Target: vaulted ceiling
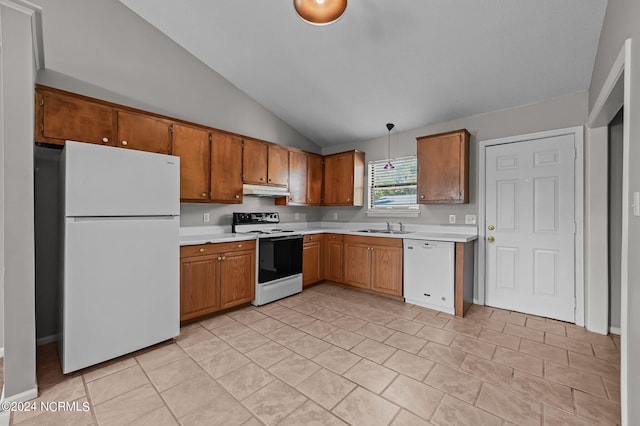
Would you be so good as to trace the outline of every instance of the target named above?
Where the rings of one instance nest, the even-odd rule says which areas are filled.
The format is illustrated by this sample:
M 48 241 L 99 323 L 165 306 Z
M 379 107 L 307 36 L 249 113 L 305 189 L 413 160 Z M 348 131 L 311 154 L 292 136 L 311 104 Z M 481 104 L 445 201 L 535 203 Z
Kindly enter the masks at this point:
M 343 17 L 334 24 L 321 27 L 309 25 L 296 16 L 291 0 L 119 0 L 232 83 L 313 141 L 323 146 L 367 139 L 386 134 L 385 122 L 394 122 L 398 131 L 535 102 L 588 89 L 607 2 L 598 0 L 351 0 Z

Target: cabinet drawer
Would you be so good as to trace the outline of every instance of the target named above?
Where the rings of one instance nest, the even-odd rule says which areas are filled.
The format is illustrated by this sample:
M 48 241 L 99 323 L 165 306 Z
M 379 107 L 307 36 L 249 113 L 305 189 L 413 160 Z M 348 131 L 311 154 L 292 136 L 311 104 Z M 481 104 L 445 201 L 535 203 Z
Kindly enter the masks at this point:
M 303 243 L 313 242 L 316 241 L 320 241 L 322 234 L 309 234 L 303 236 Z
M 344 238 L 344 235 L 342 234 L 325 234 L 325 238 L 329 241 L 343 242 Z
M 244 241 L 231 242 L 219 243 L 213 243 L 198 245 L 182 246 L 180 249 L 180 258 L 198 256 L 202 256 L 232 251 L 245 250 L 250 250 L 255 249 L 255 240 L 248 240 Z
M 375 237 L 347 235 L 343 237 L 345 243 L 356 244 L 360 244 L 372 246 L 378 246 L 395 247 L 402 248 L 403 240 L 399 238 Z

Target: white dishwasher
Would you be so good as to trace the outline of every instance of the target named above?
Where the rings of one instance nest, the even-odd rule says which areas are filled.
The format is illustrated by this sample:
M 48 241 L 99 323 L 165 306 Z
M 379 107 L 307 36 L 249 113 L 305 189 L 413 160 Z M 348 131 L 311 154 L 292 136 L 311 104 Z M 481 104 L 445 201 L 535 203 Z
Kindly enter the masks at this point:
M 445 312 L 454 315 L 454 242 L 448 242 L 404 239 L 403 243 L 404 249 L 404 296 L 406 302 L 417 305 Z

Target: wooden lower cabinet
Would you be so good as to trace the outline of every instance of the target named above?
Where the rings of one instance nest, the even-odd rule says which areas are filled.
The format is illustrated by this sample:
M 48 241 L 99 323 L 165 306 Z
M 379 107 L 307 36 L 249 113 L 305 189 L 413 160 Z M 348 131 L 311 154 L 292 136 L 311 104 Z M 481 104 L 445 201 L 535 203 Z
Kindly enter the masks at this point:
M 353 236 L 347 235 L 344 239 L 344 283 L 356 287 L 395 296 L 402 296 L 403 282 L 402 272 L 403 268 L 402 239 L 390 238 Z
M 230 243 L 207 244 L 181 247 L 180 288 L 180 320 L 183 321 L 249 302 L 255 298 L 255 241 L 241 241 Z
M 324 279 L 331 281 L 341 283 L 343 282 L 343 256 L 344 250 L 343 239 L 343 235 L 339 234 L 324 234 Z
M 309 235 L 305 235 L 303 241 L 303 287 L 320 281 L 324 278 L 322 258 L 322 234 L 311 234 Z

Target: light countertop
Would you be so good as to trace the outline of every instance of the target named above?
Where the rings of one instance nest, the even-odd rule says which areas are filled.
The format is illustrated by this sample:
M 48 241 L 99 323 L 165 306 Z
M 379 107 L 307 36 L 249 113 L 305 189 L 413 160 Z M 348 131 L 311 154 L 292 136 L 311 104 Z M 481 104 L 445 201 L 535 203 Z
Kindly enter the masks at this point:
M 303 235 L 323 233 L 336 233 L 346 235 L 352 235 L 391 238 L 457 242 L 469 242 L 477 239 L 477 228 L 472 226 L 456 227 L 442 225 L 408 226 L 410 232 L 402 234 L 393 234 L 362 232 L 356 232 L 360 229 L 384 229 L 384 225 L 374 224 L 355 224 L 343 223 L 338 227 L 335 223 L 325 224 L 312 224 L 306 228 L 305 224 L 289 223 L 288 225 Z M 213 226 L 189 226 L 180 228 L 180 245 L 192 245 L 249 240 L 255 240 L 257 236 L 251 235 L 225 232 L 229 227 Z

